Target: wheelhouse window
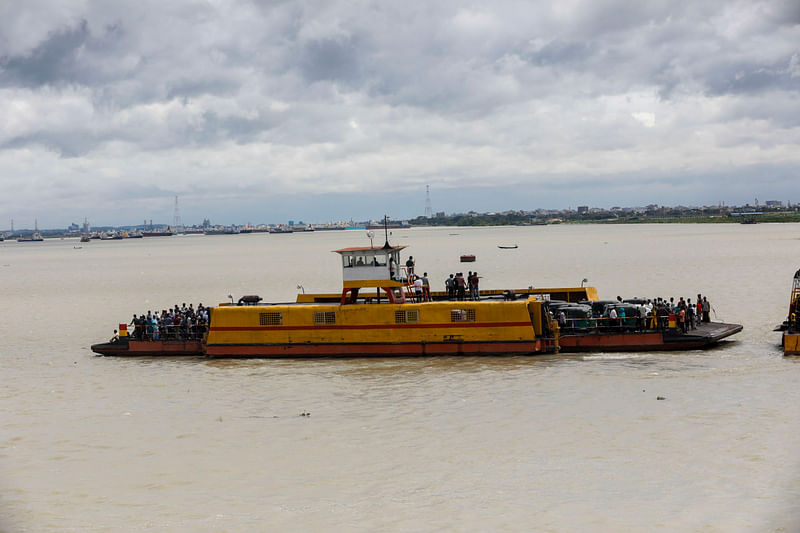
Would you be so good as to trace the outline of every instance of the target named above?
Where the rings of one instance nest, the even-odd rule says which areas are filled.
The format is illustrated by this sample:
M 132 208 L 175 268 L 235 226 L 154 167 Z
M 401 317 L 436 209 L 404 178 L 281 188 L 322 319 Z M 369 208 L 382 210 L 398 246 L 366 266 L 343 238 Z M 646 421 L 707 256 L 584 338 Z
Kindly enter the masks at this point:
M 382 267 L 387 265 L 387 258 L 385 254 L 378 254 L 364 253 L 366 254 L 343 255 L 342 258 L 344 268 L 357 267 Z

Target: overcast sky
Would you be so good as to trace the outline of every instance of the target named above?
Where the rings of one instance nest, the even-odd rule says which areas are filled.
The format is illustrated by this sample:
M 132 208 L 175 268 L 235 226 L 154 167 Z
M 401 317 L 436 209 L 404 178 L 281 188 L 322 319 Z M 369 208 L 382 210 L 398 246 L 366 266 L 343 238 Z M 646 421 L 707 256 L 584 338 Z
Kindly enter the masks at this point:
M 739 204 L 758 200 L 800 201 L 800 1 L 575 0 L 466 2 L 272 1 L 212 1 L 0 0 L 0 228 L 15 227 L 59 227 L 88 218 L 95 225 L 172 221 L 175 194 L 184 223 L 246 223 L 381 218 L 409 218 L 425 214 L 425 185 L 430 185 L 433 210 L 450 212 L 590 206 Z

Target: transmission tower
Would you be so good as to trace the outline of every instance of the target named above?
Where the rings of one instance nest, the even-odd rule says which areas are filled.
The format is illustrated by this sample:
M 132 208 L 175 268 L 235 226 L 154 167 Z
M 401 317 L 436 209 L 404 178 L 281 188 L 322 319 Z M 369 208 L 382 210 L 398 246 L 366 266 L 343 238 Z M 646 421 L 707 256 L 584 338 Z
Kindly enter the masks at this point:
M 430 197 L 430 189 L 429 185 L 426 185 L 426 194 L 425 211 L 425 215 L 423 215 L 427 218 L 432 218 L 432 209 Z
M 176 194 L 175 199 L 174 209 L 173 226 L 173 230 L 177 233 L 183 233 L 183 229 L 178 203 L 178 197 Z

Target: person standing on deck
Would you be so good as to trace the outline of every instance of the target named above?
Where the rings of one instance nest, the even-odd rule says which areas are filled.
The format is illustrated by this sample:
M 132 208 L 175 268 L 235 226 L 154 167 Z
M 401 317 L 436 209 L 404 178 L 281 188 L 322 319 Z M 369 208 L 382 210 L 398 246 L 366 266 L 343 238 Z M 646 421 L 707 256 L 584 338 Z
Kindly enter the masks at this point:
M 696 307 L 696 317 L 697 325 L 699 326 L 701 322 L 703 315 L 703 306 L 702 299 L 700 294 L 698 294 L 697 302 Z
M 424 301 L 431 301 L 430 285 L 428 277 L 427 272 L 424 272 L 422 277 L 423 291 L 423 295 Z
M 616 329 L 617 323 L 617 313 L 616 309 L 612 307 L 609 313 L 609 326 L 614 329 Z
M 686 300 L 687 304 L 686 311 L 687 316 L 687 320 L 689 329 L 694 330 L 695 328 L 695 309 L 691 302 L 690 298 Z
M 422 279 L 418 276 L 414 276 L 414 280 L 413 284 L 415 293 L 415 298 L 418 303 L 422 301 L 423 297 L 423 284 Z
M 704 298 L 703 296 L 703 322 L 708 323 L 710 322 L 710 304 L 705 296 Z
M 413 256 L 409 256 L 409 259 L 405 262 L 408 273 L 409 279 L 413 279 L 414 269 L 415 261 L 414 263 Z
M 454 295 L 454 275 L 451 273 L 447 279 L 446 277 L 445 284 L 447 295 L 449 300 L 452 300 Z
M 462 273 L 460 272 L 456 274 L 455 282 L 456 281 L 457 296 L 457 300 L 461 301 L 465 300 L 466 290 L 466 283 Z
M 471 299 L 476 301 L 480 299 L 479 290 L 479 277 L 477 272 L 473 272 L 470 278 L 469 286 L 470 290 L 470 295 Z

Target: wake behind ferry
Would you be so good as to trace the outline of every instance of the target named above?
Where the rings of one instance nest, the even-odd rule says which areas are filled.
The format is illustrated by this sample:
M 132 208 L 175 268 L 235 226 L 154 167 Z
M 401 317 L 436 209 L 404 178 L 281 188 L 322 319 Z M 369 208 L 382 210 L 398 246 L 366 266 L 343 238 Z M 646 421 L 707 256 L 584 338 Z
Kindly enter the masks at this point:
M 157 336 L 158 323 L 137 327 L 134 335 L 128 335 L 126 324 L 120 324 L 119 336 L 106 343 L 93 345 L 91 350 L 102 355 L 133 356 L 172 356 L 181 355 L 219 357 L 332 357 L 462 355 L 522 355 L 580 351 L 628 351 L 692 349 L 710 346 L 742 329 L 740 325 L 711 323 L 685 334 L 678 331 L 674 319 L 649 322 L 645 318 L 624 320 L 591 316 L 592 302 L 598 302 L 596 289 L 592 287 L 483 290 L 479 300 L 457 300 L 446 292 L 419 292 L 414 285 L 413 271 L 401 264 L 401 253 L 406 246 L 391 246 L 387 240 L 383 247 L 355 247 L 336 250 L 342 261 L 342 289 L 340 293 L 322 294 L 298 294 L 296 302 L 264 304 L 258 295 L 243 296 L 237 303 L 226 303 L 202 310 L 209 316 L 198 323 L 191 317 L 179 318 L 177 330 L 173 321 Z M 624 308 L 613 305 L 602 308 L 613 317 Z

